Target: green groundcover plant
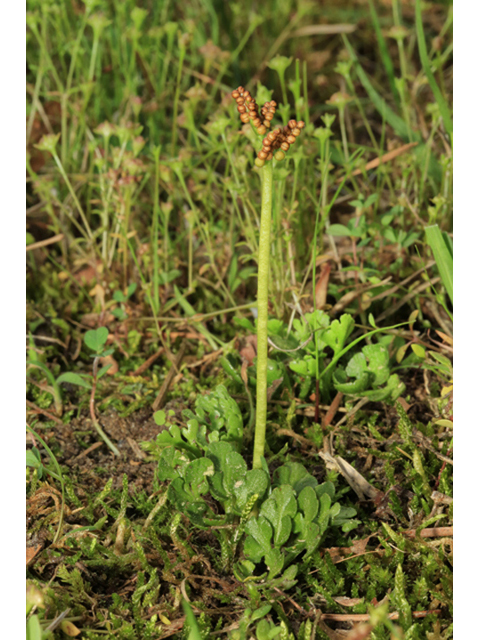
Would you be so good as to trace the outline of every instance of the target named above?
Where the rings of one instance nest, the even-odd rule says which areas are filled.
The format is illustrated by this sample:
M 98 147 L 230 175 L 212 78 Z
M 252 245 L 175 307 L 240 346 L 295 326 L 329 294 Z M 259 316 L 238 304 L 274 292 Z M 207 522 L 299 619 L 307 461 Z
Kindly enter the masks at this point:
M 243 453 L 243 420 L 237 404 L 221 384 L 210 395 L 197 397 L 195 413 L 189 410 L 184 411 L 187 427 L 181 430 L 176 424 L 172 424 L 158 435 L 154 444 L 144 446 L 159 459 L 157 477 L 160 482 L 168 482 L 167 499 L 178 513 L 183 513 L 196 528 L 214 531 L 221 548 L 224 570 L 230 570 L 236 556 L 238 544 L 246 533 L 243 551 L 245 558 L 234 569 L 237 579 L 244 581 L 255 575 L 259 566 L 268 568 L 256 578 L 271 580 L 283 572 L 282 583 L 292 585 L 300 565 L 292 563 L 301 555 L 306 560 L 319 546 L 328 527 L 341 527 L 345 533 L 360 524 L 354 518 L 356 511 L 335 501 L 335 486 L 330 480 L 321 484 L 298 462 L 287 463 L 277 468 L 272 477 L 263 457 L 262 468 L 248 470 Z M 157 415 L 158 424 L 164 425 L 167 416 L 162 412 Z

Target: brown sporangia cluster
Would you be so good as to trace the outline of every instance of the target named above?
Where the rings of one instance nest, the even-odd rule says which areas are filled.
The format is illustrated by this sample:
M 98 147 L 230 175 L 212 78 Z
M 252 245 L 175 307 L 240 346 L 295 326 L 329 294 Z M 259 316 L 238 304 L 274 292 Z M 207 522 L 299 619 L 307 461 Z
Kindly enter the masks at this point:
M 283 160 L 289 148 L 300 134 L 305 125 L 303 121 L 298 121 L 291 119 L 286 127 L 275 129 L 269 132 L 262 142 L 262 148 L 258 153 L 254 164 L 258 167 L 262 167 L 266 161 L 271 160 L 274 156 L 276 160 Z M 236 102 L 241 121 L 245 124 L 250 122 L 256 129 L 260 135 L 264 135 L 271 126 L 271 122 L 276 111 L 277 103 L 273 100 L 265 103 L 259 113 L 258 106 L 255 100 L 247 90 L 240 86 L 231 93 Z

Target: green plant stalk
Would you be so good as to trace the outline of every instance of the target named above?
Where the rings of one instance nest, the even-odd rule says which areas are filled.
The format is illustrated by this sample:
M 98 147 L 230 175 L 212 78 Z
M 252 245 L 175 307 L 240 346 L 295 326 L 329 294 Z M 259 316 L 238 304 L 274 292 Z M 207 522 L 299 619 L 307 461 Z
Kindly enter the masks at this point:
M 281 87 L 283 104 L 286 105 L 288 104 L 288 100 L 285 81 L 285 71 L 280 72 L 280 70 L 278 73 Z
M 427 184 L 428 168 L 429 170 L 430 160 L 434 138 L 441 123 L 441 118 L 435 117 L 432 123 L 432 127 L 430 131 L 429 136 L 425 144 L 425 148 L 424 165 L 420 182 L 419 187 L 419 202 L 423 202 L 425 188 Z
M 159 297 L 159 272 L 160 268 L 159 261 L 159 239 L 158 235 L 159 229 L 160 210 L 159 201 L 159 159 L 161 148 L 160 146 L 154 148 L 155 175 L 154 194 L 154 210 L 152 232 L 153 266 L 153 275 L 152 279 L 153 287 L 153 301 L 155 314 L 159 313 L 160 304 Z
M 393 63 L 388 51 L 387 45 L 381 31 L 380 23 L 373 0 L 368 0 L 372 20 L 382 61 L 387 75 L 390 86 L 397 108 L 400 106 L 400 100 L 397 88 L 396 88 L 394 80 L 395 76 Z
M 88 11 L 88 9 L 83 19 L 74 45 L 65 90 L 61 97 L 61 129 L 62 133 L 61 138 L 61 157 L 63 166 L 68 167 L 69 158 L 67 153 L 68 149 L 68 133 L 67 129 L 68 125 L 67 119 L 68 113 L 68 102 L 71 92 L 71 88 L 78 55 L 83 34 L 87 23 L 86 18 Z
M 219 284 L 224 290 L 234 306 L 235 302 L 230 293 L 225 286 L 214 259 L 210 241 L 203 225 L 199 224 L 198 215 L 198 210 L 191 197 L 188 190 L 181 170 L 177 168 L 173 168 L 174 172 L 182 186 L 187 201 L 191 209 L 191 216 L 189 220 L 188 253 L 188 289 L 191 290 L 193 285 L 193 232 L 196 225 L 204 243 L 210 248 L 208 253 L 211 263 L 212 268 L 218 279 Z
M 374 135 L 369 122 L 366 116 L 365 111 L 356 93 L 354 85 L 350 75 L 344 77 L 345 78 L 349 92 L 354 97 L 355 104 L 359 111 L 362 117 L 363 122 L 367 132 L 372 142 L 373 146 L 379 155 L 381 155 L 380 148 L 377 143 L 376 139 Z
M 28 145 L 30 138 L 36 113 L 37 113 L 37 106 L 39 99 L 40 92 L 43 80 L 43 76 L 45 67 L 45 60 L 44 51 L 42 48 L 40 51 L 40 61 L 37 73 L 33 95 L 32 94 L 31 109 L 28 121 L 26 139 Z
M 161 335 L 159 323 L 156 310 L 155 309 L 155 303 L 150 291 L 148 285 L 144 276 L 140 265 L 137 258 L 136 253 L 129 239 L 127 237 L 127 244 L 134 263 L 136 267 L 146 294 L 147 299 L 150 306 L 152 310 L 153 317 L 156 325 L 157 332 L 159 336 Z
M 326 175 L 326 179 L 322 181 L 322 206 L 317 207 L 315 222 L 312 255 L 313 259 L 312 272 L 312 291 L 314 311 L 317 310 L 316 287 L 316 271 L 317 241 L 320 224 L 320 213 L 321 209 L 325 210 L 328 179 L 328 172 L 329 158 L 326 162 L 322 157 L 324 171 Z M 319 355 L 320 351 L 319 344 L 319 336 L 317 330 L 317 320 L 315 315 L 314 340 L 315 338 L 315 391 L 316 396 L 315 403 L 315 422 L 318 422 L 319 390 L 320 368 Z M 323 188 L 325 182 L 325 189 Z
M 256 417 L 253 462 L 253 469 L 262 468 L 262 458 L 264 454 L 267 412 L 267 369 L 268 347 L 268 287 L 270 244 L 270 233 L 272 210 L 273 188 L 273 171 L 271 162 L 267 162 L 261 170 L 262 182 L 261 209 L 260 235 L 259 242 L 258 265 L 257 304 L 257 356 Z
M 172 31 L 167 33 L 167 49 L 166 53 L 161 56 L 162 67 L 162 71 L 159 82 L 157 90 L 157 95 L 162 95 L 165 89 L 165 85 L 169 67 L 171 62 L 175 33 Z M 163 110 L 163 114 L 165 114 L 165 107 Z M 160 57 L 160 47 L 158 50 Z M 162 122 L 164 119 L 162 117 Z
M 193 235 L 194 225 L 197 221 L 196 208 L 190 195 L 185 182 L 181 169 L 173 167 L 174 172 L 182 186 L 187 201 L 190 207 L 192 213 L 191 217 L 188 221 L 188 285 L 188 289 L 191 290 L 193 281 Z
M 341 107 L 339 110 L 339 116 L 342 142 L 344 153 L 345 160 L 348 164 L 349 160 L 349 157 L 347 137 L 345 123 L 345 107 Z
M 218 90 L 222 86 L 221 81 L 226 71 L 234 65 L 241 52 L 246 45 L 252 34 L 255 30 L 264 20 L 260 18 L 258 19 L 252 19 L 249 25 L 237 47 L 230 55 L 229 59 L 227 60 L 221 65 L 209 98 L 206 103 L 206 109 L 208 110 L 210 103 L 214 101 Z M 272 56 L 271 51 L 267 54 L 266 59 L 271 59 Z M 297 12 L 297 14 L 301 12 Z
M 102 198 L 102 204 L 103 208 L 101 213 L 103 230 L 102 233 L 102 258 L 106 265 L 108 256 L 108 240 L 109 218 L 109 204 L 108 197 L 105 198 L 106 193 L 105 178 L 105 171 L 102 169 L 100 181 Z M 106 160 L 108 157 L 108 150 L 109 138 L 104 138 L 104 156 Z
M 172 157 L 175 155 L 177 132 L 178 104 L 179 104 L 181 81 L 182 77 L 183 65 L 186 52 L 186 46 L 180 46 L 180 51 L 176 84 L 176 88 L 174 98 L 173 117 L 172 132 L 171 149 L 171 153 Z
M 53 154 L 54 159 L 63 178 L 67 186 L 71 196 L 78 210 L 83 223 L 85 228 L 86 233 L 89 239 L 93 242 L 93 235 L 89 224 L 75 192 L 66 173 L 62 163 L 57 153 L 55 151 Z
M 112 264 L 115 254 L 117 239 L 119 236 L 120 228 L 121 224 L 119 219 L 117 219 L 115 230 L 113 236 L 113 240 L 110 247 L 110 252 L 108 260 L 108 268 L 110 268 Z M 126 148 L 128 142 L 125 140 L 122 145 L 118 157 L 114 163 L 114 169 L 118 169 L 121 165 Z M 105 205 L 108 209 L 113 192 L 114 186 L 113 180 L 111 182 L 108 191 Z M 108 216 L 108 210 L 106 215 Z
M 240 183 L 239 177 L 236 168 L 235 163 L 233 160 L 230 146 L 227 141 L 226 136 L 224 131 L 222 131 L 221 135 L 228 157 L 230 165 L 232 169 L 232 173 L 235 181 L 236 186 L 239 187 Z
M 128 256 L 127 247 L 128 229 L 130 217 L 131 209 L 131 202 L 132 190 L 131 186 L 127 186 L 125 193 L 124 203 L 123 220 L 123 227 L 124 225 L 123 234 L 123 269 L 124 287 L 127 287 L 128 281 Z
M 97 59 L 97 55 L 100 41 L 101 33 L 102 30 L 98 29 L 94 29 L 94 35 L 89 66 L 88 75 L 88 82 L 92 82 L 95 74 L 95 68 Z
M 305 59 L 303 62 L 303 82 L 304 104 L 304 118 L 307 128 L 310 123 L 309 110 L 308 99 L 307 76 L 307 63 Z
M 407 74 L 407 63 L 405 53 L 405 49 L 402 38 L 397 38 L 397 44 L 399 52 L 399 56 L 401 75 L 402 79 L 406 82 Z M 401 14 L 401 9 L 398 0 L 393 0 L 392 5 L 394 25 L 397 27 L 402 27 Z

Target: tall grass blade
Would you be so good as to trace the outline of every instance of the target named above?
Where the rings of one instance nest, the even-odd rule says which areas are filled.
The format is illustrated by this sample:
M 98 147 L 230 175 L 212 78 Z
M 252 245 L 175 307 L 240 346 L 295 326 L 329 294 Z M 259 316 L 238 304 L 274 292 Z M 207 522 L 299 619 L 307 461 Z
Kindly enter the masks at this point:
M 381 59 L 387 75 L 391 89 L 397 108 L 400 108 L 400 98 L 395 82 L 394 66 L 388 50 L 386 42 L 381 31 L 379 18 L 375 7 L 374 0 L 368 0 L 369 4 L 372 21 L 377 39 Z
M 439 271 L 440 276 L 450 299 L 453 305 L 453 254 L 451 242 L 447 243 L 437 224 L 425 228 L 427 242 L 431 248 Z
M 193 612 L 188 602 L 183 598 L 182 603 L 189 629 L 188 640 L 202 640 L 202 635 Z

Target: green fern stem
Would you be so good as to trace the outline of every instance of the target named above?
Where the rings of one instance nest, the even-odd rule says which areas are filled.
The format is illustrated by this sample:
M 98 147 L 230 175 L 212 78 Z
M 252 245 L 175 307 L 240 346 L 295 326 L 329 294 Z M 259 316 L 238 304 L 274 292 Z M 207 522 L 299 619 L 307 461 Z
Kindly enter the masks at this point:
M 268 318 L 268 288 L 270 245 L 270 231 L 272 211 L 273 185 L 273 178 L 272 161 L 266 162 L 261 170 L 262 184 L 260 233 L 259 244 L 257 298 L 257 358 L 256 419 L 253 462 L 253 468 L 262 468 L 261 460 L 264 454 L 267 412 L 267 372 L 268 338 L 267 328 Z

